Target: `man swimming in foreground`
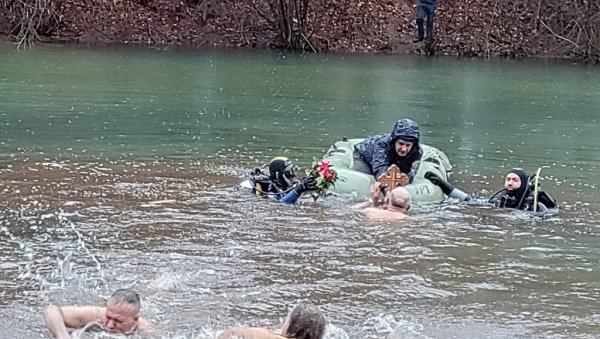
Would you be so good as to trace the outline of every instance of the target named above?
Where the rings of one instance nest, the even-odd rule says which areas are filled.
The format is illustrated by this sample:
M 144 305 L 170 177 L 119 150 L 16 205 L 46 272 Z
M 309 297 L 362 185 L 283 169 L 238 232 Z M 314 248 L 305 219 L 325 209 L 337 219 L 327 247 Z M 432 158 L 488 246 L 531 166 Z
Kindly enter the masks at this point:
M 406 218 L 408 212 L 411 208 L 411 197 L 409 192 L 406 188 L 399 186 L 393 189 L 386 194 L 383 203 L 382 207 L 377 207 L 377 203 L 381 192 L 382 186 L 381 182 L 376 182 L 373 186 L 371 192 L 371 201 L 365 204 L 358 205 L 357 209 L 368 218 L 372 220 L 385 220 L 389 221 L 396 220 L 401 220 Z
M 224 331 L 217 339 L 322 339 L 325 333 L 326 321 L 322 313 L 319 308 L 311 304 L 303 303 L 296 306 L 288 315 L 284 323 L 281 331 L 281 335 L 276 334 L 265 328 L 237 326 Z
M 61 307 L 51 305 L 46 308 L 43 317 L 46 326 L 55 338 L 62 339 L 71 339 L 68 328 L 77 329 L 95 325 L 99 326 L 101 330 L 112 333 L 118 333 L 129 334 L 137 331 L 144 332 L 152 332 L 154 329 L 153 325 L 140 317 L 141 301 L 137 293 L 127 289 L 121 289 L 114 292 L 107 302 L 105 307 L 86 306 L 80 307 L 71 306 Z

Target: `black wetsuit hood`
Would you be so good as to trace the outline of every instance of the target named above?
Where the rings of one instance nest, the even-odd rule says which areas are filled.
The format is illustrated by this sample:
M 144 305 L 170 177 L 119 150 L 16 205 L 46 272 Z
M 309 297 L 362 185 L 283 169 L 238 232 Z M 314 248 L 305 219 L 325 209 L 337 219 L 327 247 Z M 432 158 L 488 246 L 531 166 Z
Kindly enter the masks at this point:
M 529 177 L 523 169 L 519 168 L 512 168 L 507 174 L 513 173 L 519 176 L 521 182 L 521 186 L 515 190 L 511 190 L 503 189 L 495 194 L 490 198 L 490 202 L 494 200 L 498 207 L 522 209 L 525 198 L 530 192 L 529 185 Z
M 507 174 L 507 175 L 511 173 L 518 175 L 520 179 L 521 183 L 520 187 L 516 190 L 513 191 L 518 202 L 519 201 L 522 203 L 523 198 L 527 192 L 529 188 L 529 177 L 525 171 L 523 169 L 519 168 L 514 168 L 512 169 Z

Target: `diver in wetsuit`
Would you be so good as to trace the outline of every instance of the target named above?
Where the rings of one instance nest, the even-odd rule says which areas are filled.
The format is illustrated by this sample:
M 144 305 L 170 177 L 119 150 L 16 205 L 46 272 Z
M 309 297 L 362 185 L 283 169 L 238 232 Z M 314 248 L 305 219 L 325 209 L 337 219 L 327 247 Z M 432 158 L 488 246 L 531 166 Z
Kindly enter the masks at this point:
M 312 191 L 317 189 L 316 178 L 309 176 L 299 180 L 297 177 L 296 168 L 292 161 L 285 157 L 275 157 L 269 164 L 259 168 L 256 168 L 250 172 L 248 179 L 241 183 L 242 187 L 250 189 L 253 194 L 260 196 L 272 197 L 286 204 L 294 204 L 302 194 L 307 191 Z
M 440 187 L 447 196 L 463 201 L 485 204 L 490 204 L 502 208 L 510 208 L 528 211 L 538 211 L 544 213 L 551 209 L 557 208 L 557 204 L 555 199 L 547 193 L 539 189 L 537 191 L 537 198 L 534 197 L 535 193 L 534 184 L 535 176 L 529 177 L 523 169 L 518 168 L 514 168 L 506 175 L 504 188 L 497 192 L 488 199 L 479 199 L 456 188 L 432 172 L 427 172 L 424 176 L 434 184 Z M 537 201 L 537 208 L 533 207 Z

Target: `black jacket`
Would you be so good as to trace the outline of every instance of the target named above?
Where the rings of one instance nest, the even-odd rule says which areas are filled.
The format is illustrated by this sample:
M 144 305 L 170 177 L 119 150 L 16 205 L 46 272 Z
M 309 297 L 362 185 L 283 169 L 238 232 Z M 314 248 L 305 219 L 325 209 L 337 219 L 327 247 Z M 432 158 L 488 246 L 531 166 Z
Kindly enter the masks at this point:
M 390 134 L 381 134 L 370 137 L 355 146 L 355 151 L 359 153 L 361 159 L 370 164 L 372 172 L 375 178 L 379 178 L 381 175 L 386 173 L 388 168 L 393 164 L 397 165 L 403 173 L 408 174 L 412 182 L 416 169 L 412 167 L 422 156 L 422 150 L 419 144 L 419 130 L 417 124 L 413 121 L 409 119 L 402 119 L 397 122 Z M 413 142 L 412 148 L 409 154 L 404 157 L 399 157 L 395 150 L 395 141 L 401 139 Z

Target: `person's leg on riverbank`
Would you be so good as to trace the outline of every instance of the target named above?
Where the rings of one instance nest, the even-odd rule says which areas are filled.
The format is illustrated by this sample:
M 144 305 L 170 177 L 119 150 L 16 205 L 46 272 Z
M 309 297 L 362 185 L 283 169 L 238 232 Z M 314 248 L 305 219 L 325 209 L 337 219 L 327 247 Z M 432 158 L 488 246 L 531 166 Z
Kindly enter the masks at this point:
M 417 17 L 416 22 L 417 24 L 418 36 L 412 41 L 416 43 L 423 41 L 425 32 L 424 29 L 424 22 L 426 14 L 426 10 L 425 6 L 419 3 L 417 6 Z
M 436 7 L 435 3 L 431 5 L 426 6 L 422 6 L 426 8 L 427 24 L 427 29 L 425 38 L 425 42 L 430 44 L 433 40 L 433 30 L 435 15 Z

